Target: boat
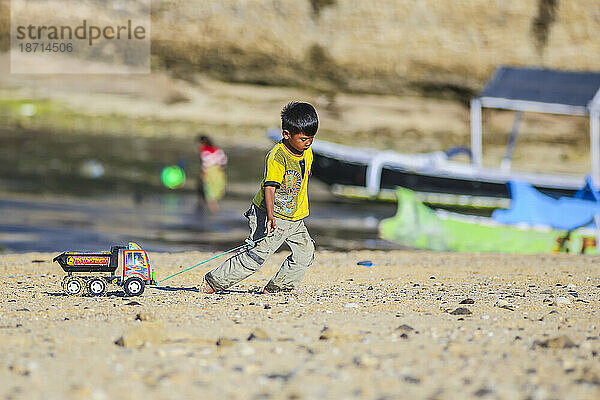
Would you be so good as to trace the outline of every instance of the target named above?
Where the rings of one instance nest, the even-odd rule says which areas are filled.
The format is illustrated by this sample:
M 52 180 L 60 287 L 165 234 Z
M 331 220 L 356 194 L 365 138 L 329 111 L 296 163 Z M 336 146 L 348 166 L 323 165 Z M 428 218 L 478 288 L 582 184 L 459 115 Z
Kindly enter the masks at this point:
M 431 209 L 418 200 L 413 191 L 400 187 L 396 190 L 398 202 L 398 209 L 395 216 L 381 221 L 379 225 L 379 237 L 407 248 L 437 251 L 460 252 L 484 252 L 530 254 L 557 253 L 596 254 L 596 242 L 594 230 L 584 227 L 568 229 L 556 229 L 546 225 L 530 225 L 524 224 L 512 225 L 502 224 L 489 217 L 473 216 Z
M 511 195 L 511 206 L 507 209 L 500 209 L 494 210 L 491 216 L 493 220 L 501 224 L 514 225 L 524 224 L 531 225 L 545 225 L 552 228 L 570 231 L 584 226 L 594 228 L 600 215 L 600 195 L 593 181 L 592 177 L 588 175 L 584 187 L 576 192 L 574 196 L 570 197 L 564 196 L 556 199 L 541 193 L 526 182 L 512 181 L 508 183 L 509 191 Z
M 534 182 L 534 187 L 541 192 L 553 197 L 572 196 L 582 185 L 584 181 L 583 177 L 571 175 L 555 175 L 511 172 L 506 170 L 481 167 L 451 160 L 455 149 L 419 154 L 409 154 L 365 148 L 358 149 L 317 139 L 312 144 L 314 158 L 311 175 L 330 186 L 333 193 L 348 197 L 367 198 L 392 201 L 396 200 L 396 187 L 400 186 L 414 191 L 419 200 L 431 205 L 469 207 L 494 209 L 510 207 L 510 194 L 506 184 L 512 180 Z M 272 128 L 267 135 L 275 141 L 280 138 L 280 132 Z
M 592 174 L 594 181 L 600 181 L 600 142 L 599 135 L 600 103 L 600 73 L 559 71 L 554 70 L 500 67 L 477 98 L 471 100 L 471 148 L 465 151 L 471 155 L 471 163 L 453 161 L 455 150 L 439 151 L 423 154 L 407 154 L 394 151 L 352 147 L 316 139 L 312 146 L 314 157 L 312 172 L 314 177 L 329 185 L 334 193 L 347 196 L 395 201 L 396 187 L 400 186 L 414 191 L 418 199 L 428 204 L 441 206 L 496 209 L 510 207 L 510 194 L 506 184 L 510 181 L 523 181 L 531 183 L 536 190 L 554 198 L 573 195 L 584 183 L 584 176 L 571 174 L 548 174 L 511 170 L 511 161 L 523 112 L 535 112 L 589 116 L 590 124 Z M 484 107 L 515 111 L 515 118 L 501 165 L 497 168 L 482 167 L 482 124 L 481 111 Z M 270 131 L 268 135 L 277 141 L 280 137 L 280 132 Z

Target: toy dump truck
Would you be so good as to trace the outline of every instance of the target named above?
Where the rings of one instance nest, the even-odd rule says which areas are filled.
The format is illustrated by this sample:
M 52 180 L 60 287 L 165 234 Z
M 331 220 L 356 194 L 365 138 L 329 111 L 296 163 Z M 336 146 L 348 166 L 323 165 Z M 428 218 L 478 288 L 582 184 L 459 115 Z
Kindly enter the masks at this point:
M 142 294 L 146 285 L 156 285 L 156 280 L 155 272 L 150 265 L 146 251 L 134 242 L 129 242 L 127 246 L 112 246 L 110 251 L 88 252 L 64 252 L 53 259 L 54 262 L 58 262 L 62 268 L 67 273 L 62 282 L 62 289 L 69 295 L 77 295 L 85 293 L 94 296 L 100 296 L 105 293 L 107 284 L 114 284 L 122 286 L 127 296 L 137 296 Z M 122 273 L 117 276 L 116 271 L 122 265 Z

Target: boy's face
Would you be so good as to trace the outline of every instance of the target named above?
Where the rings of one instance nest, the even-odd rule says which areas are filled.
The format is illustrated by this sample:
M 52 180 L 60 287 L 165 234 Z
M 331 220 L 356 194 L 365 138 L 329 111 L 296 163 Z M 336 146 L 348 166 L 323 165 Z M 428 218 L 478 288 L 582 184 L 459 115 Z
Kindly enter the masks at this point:
M 306 135 L 302 132 L 294 134 L 292 134 L 287 131 L 283 131 L 283 136 L 289 146 L 293 149 L 300 153 L 301 153 L 308 149 L 311 145 L 315 137 Z

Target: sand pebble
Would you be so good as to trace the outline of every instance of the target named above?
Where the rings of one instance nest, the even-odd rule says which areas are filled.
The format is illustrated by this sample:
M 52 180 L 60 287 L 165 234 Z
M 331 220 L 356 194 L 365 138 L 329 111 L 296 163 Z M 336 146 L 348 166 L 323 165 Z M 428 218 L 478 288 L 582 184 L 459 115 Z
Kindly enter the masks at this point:
M 458 307 L 460 308 L 457 308 L 453 311 L 449 313 L 452 315 L 471 315 L 472 313 L 468 308 L 462 307 Z
M 539 340 L 534 341 L 533 346 L 534 348 L 537 347 L 557 349 L 564 349 L 568 348 L 577 347 L 577 346 L 567 335 L 562 335 L 557 337 L 549 339 L 542 341 L 537 341 Z
M 339 340 L 355 340 L 359 338 L 354 335 L 348 334 L 348 332 L 344 330 L 339 329 L 330 327 L 326 327 L 320 332 L 319 340 L 330 340 L 334 339 Z
M 576 382 L 579 383 L 586 383 L 597 386 L 600 385 L 600 368 L 596 365 L 591 366 L 584 366 Z
M 349 302 L 344 304 L 344 308 L 358 308 L 358 304 L 353 302 Z
M 269 340 L 270 338 L 267 333 L 263 330 L 259 328 L 255 328 L 250 334 L 247 339 L 248 341 L 257 340 Z
M 146 311 L 142 311 L 142 312 L 136 314 L 135 320 L 144 321 L 149 321 L 154 319 L 154 316 L 150 313 Z
M 113 343 L 126 348 L 139 348 L 153 344 L 160 344 L 165 338 L 164 326 L 159 322 L 145 322 L 140 326 L 134 327 L 129 330 L 122 336 Z
M 514 309 L 507 300 L 503 299 L 499 299 L 494 305 L 496 307 L 506 309 L 512 311 L 514 311 Z
M 373 367 L 377 365 L 377 360 L 376 358 L 369 355 L 358 355 L 360 356 L 355 356 L 353 359 L 353 363 L 357 366 L 365 368 L 368 368 Z
M 250 356 L 254 354 L 255 354 L 255 350 L 253 347 L 246 344 L 242 345 L 239 351 L 241 356 Z
M 571 299 L 568 298 L 563 296 L 559 296 L 561 297 L 557 297 L 552 304 L 556 306 L 560 306 L 569 305 L 571 304 Z
M 235 341 L 229 338 L 223 337 L 221 337 L 217 339 L 216 344 L 217 346 L 222 347 L 226 347 L 233 346 L 235 343 Z
M 414 328 L 406 324 L 403 324 L 399 326 L 395 329 L 404 332 L 409 332 L 414 331 Z

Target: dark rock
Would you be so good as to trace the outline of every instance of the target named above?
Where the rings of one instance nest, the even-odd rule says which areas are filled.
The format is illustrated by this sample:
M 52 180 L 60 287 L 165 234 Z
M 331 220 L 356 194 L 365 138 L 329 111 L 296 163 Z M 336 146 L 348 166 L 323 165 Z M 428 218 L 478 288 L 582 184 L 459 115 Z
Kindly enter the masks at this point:
M 17 311 L 26 312 L 30 312 L 30 310 L 26 308 L 21 308 L 16 310 Z
M 420 379 L 412 376 L 407 375 L 403 378 L 405 382 L 413 384 L 418 384 L 421 382 Z
M 133 306 L 138 306 L 142 305 L 138 302 L 136 301 L 132 301 L 127 303 L 124 305 Z
M 488 395 L 492 393 L 493 392 L 489 389 L 485 388 L 481 388 L 475 392 L 474 393 L 475 396 L 479 397 L 483 397 Z
M 468 308 L 460 307 L 458 308 L 457 308 L 453 311 L 449 313 L 452 315 L 471 315 L 472 313 Z
M 283 380 L 281 381 L 286 382 L 289 380 L 294 376 L 294 372 L 290 372 L 286 374 L 279 374 L 279 373 L 264 375 L 267 379 L 278 380 Z
M 473 304 L 476 302 L 472 299 L 468 298 L 463 300 L 458 304 Z

